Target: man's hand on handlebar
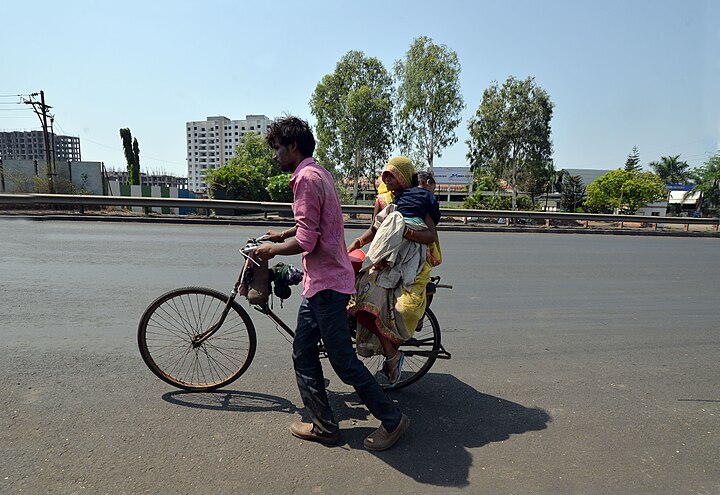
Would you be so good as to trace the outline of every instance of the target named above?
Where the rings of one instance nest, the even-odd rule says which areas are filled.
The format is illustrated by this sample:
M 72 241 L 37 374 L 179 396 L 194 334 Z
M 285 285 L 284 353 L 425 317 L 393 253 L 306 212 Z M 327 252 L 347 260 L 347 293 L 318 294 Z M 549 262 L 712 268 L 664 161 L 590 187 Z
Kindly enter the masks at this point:
M 276 254 L 275 252 L 276 246 L 275 244 L 261 244 L 254 249 L 253 254 L 254 252 L 254 257 L 261 261 L 271 260 Z
M 267 240 L 273 242 L 281 242 L 286 238 L 283 234 L 283 232 L 279 232 L 271 230 L 269 230 L 264 237 L 266 241 Z

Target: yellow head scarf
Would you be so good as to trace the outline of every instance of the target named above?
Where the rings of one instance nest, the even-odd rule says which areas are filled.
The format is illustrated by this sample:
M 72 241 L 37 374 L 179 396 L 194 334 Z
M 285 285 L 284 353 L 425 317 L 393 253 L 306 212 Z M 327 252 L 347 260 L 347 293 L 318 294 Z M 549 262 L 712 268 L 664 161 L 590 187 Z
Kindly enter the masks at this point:
M 412 177 L 415 173 L 415 169 L 411 160 L 404 156 L 397 156 L 391 158 L 387 163 L 384 173 L 386 171 L 392 174 L 404 190 L 412 186 Z M 381 179 L 378 189 L 378 194 L 384 194 L 388 192 L 387 188 Z

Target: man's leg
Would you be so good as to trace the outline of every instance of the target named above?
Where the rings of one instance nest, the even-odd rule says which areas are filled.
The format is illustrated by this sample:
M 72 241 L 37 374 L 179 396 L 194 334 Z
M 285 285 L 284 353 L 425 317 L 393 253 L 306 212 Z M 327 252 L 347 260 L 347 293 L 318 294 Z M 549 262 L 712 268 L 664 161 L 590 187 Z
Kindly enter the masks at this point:
M 375 379 L 358 358 L 352 345 L 346 309 L 349 296 L 330 290 L 324 290 L 312 297 L 308 302 L 309 307 L 312 311 L 330 361 L 336 373 L 343 382 L 354 387 L 360 398 L 372 414 L 381 421 L 387 431 L 393 431 L 399 424 L 402 416 L 399 409 L 385 394 Z
M 320 331 L 313 311 L 309 306 L 308 300 L 304 299 L 299 307 L 296 332 L 293 343 L 293 360 L 298 386 L 303 403 L 318 433 L 334 435 L 338 433 L 338 425 L 334 418 L 332 410 L 329 405 L 322 368 L 319 357 L 318 345 L 320 338 Z

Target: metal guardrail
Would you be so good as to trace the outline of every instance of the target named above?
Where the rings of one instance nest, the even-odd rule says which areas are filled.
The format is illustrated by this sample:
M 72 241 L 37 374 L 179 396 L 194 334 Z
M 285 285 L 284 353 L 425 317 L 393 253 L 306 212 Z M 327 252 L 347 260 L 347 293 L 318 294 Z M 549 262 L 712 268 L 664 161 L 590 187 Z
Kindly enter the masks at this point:
M 291 212 L 291 204 L 287 203 L 258 202 L 206 199 L 167 198 L 145 197 L 81 195 L 42 194 L 0 194 L 0 205 L 61 205 L 76 206 L 82 211 L 84 206 L 113 206 L 155 208 L 162 207 L 199 209 L 203 210 L 216 209 L 236 210 L 252 212 Z M 573 221 L 586 222 L 607 222 L 626 223 L 667 224 L 695 225 L 711 225 L 717 232 L 720 225 L 720 218 L 706 218 L 596 214 L 529 211 L 482 210 L 447 208 L 441 208 L 441 214 L 445 217 L 522 219 Z M 371 214 L 374 207 L 363 205 L 342 205 L 343 212 L 351 214 Z

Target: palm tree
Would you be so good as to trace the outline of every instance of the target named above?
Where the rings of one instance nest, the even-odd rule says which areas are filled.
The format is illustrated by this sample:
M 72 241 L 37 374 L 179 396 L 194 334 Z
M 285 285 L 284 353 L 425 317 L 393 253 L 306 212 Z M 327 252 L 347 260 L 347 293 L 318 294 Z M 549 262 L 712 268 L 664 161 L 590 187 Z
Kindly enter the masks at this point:
M 563 181 L 567 174 L 567 172 L 563 169 L 555 170 L 553 162 L 549 160 L 546 181 L 546 196 L 545 209 L 547 212 L 548 206 L 548 198 L 550 193 L 561 193 L 562 191 Z
M 691 176 L 689 169 L 689 164 L 685 161 L 680 161 L 680 155 L 674 156 L 666 156 L 661 158 L 659 162 L 654 161 L 649 164 L 661 178 L 665 184 L 687 184 Z
M 693 191 L 701 191 L 699 208 L 703 208 L 716 214 L 720 214 L 720 151 L 708 159 L 703 166 L 693 170 L 695 183 Z

